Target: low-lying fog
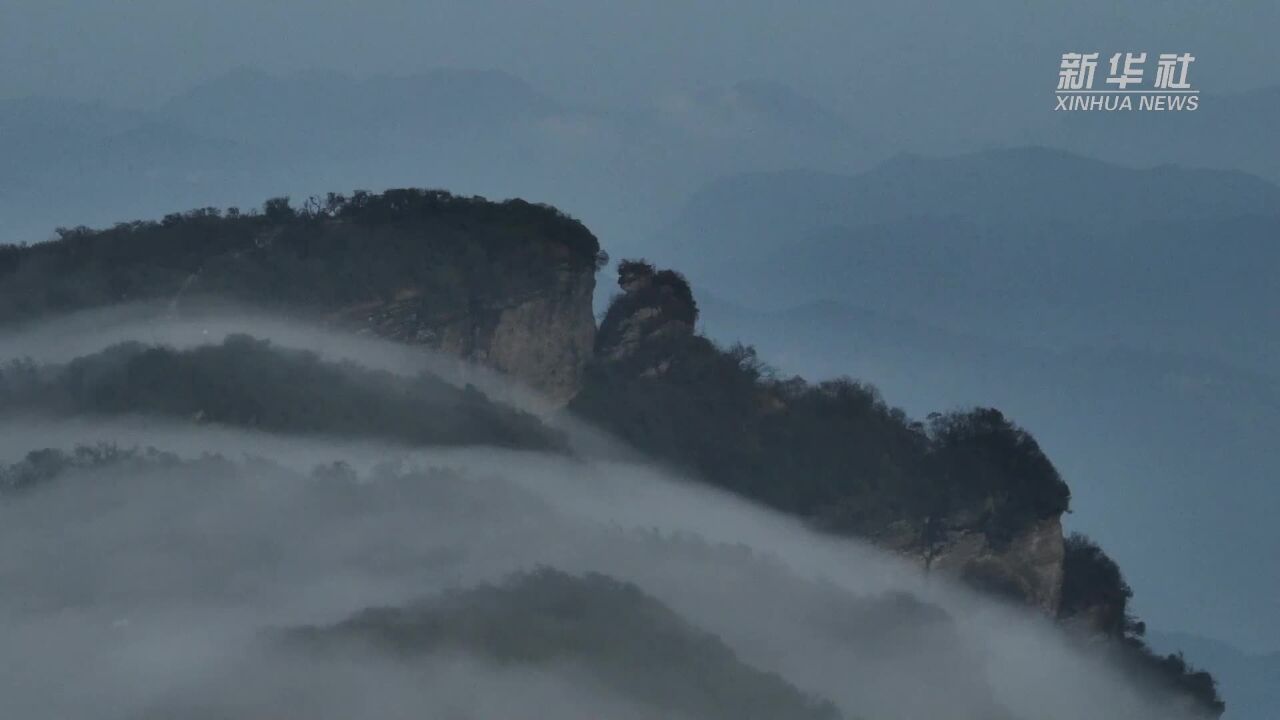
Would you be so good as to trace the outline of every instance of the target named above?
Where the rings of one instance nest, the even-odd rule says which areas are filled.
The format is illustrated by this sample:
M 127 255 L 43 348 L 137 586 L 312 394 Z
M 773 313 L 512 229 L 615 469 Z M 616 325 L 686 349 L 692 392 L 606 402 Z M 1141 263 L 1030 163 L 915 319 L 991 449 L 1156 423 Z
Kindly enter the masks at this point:
M 533 409 L 572 436 L 572 454 L 486 448 L 413 448 L 347 438 L 282 436 L 160 418 L 51 418 L 0 412 L 0 475 L 11 479 L 32 450 L 59 449 L 70 459 L 40 482 L 0 489 L 0 716 L 19 718 L 217 717 L 222 718 L 607 718 L 706 717 L 775 717 L 793 707 L 795 717 L 926 718 L 1164 718 L 1093 651 L 1028 611 L 982 599 L 869 547 L 812 532 L 799 522 L 674 476 L 623 452 L 497 378 L 388 343 L 260 317 L 145 318 L 137 309 L 78 316 L 0 337 L 0 363 L 22 357 L 57 364 L 128 339 L 190 347 L 238 332 L 399 373 L 431 372 L 480 385 L 495 398 Z M 373 625 L 334 625 L 375 607 L 410 609 L 389 645 Z M 355 637 L 359 642 L 295 643 L 304 626 L 317 636 Z M 756 703 L 768 687 L 774 710 Z

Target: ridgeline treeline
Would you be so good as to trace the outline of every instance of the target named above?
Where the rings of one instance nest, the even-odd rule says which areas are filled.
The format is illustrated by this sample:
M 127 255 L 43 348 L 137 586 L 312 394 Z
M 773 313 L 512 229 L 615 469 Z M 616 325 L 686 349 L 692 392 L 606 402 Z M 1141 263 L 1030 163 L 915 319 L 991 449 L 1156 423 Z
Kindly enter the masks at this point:
M 182 350 L 127 342 L 61 365 L 37 365 L 29 361 L 14 361 L 0 367 L 0 415 L 63 417 L 92 416 L 143 416 L 162 417 L 279 433 L 370 438 L 409 444 L 446 446 L 483 445 L 511 448 L 564 451 L 566 439 L 530 414 L 494 402 L 470 384 L 461 389 L 427 373 L 406 377 L 345 362 L 331 362 L 310 351 L 281 348 L 246 335 L 233 335 L 219 343 Z
M 605 262 L 596 237 L 581 223 L 548 206 L 517 200 L 497 202 L 435 190 L 399 189 L 376 194 L 362 191 L 311 199 L 301 208 L 294 208 L 286 197 L 269 200 L 260 211 L 206 208 L 166 216 L 163 220 L 121 223 L 109 229 L 59 228 L 59 240 L 29 245 L 0 245 L 0 324 L 103 305 L 196 293 L 271 307 L 325 308 L 389 297 L 408 286 L 431 298 L 436 311 L 465 310 L 490 292 L 514 294 L 544 286 L 559 264 L 590 268 Z

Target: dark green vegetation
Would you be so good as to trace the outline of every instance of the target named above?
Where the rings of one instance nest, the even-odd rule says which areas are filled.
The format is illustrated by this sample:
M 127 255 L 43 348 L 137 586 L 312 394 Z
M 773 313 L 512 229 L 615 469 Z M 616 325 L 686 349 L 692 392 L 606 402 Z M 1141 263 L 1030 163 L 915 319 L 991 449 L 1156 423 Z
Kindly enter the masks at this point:
M 1191 667 L 1180 654 L 1161 655 L 1153 651 L 1144 640 L 1146 625 L 1129 613 L 1128 604 L 1133 594 L 1116 563 L 1095 543 L 1079 533 L 1068 536 L 1065 547 L 1063 596 L 1059 616 L 1065 620 L 1082 619 L 1116 641 L 1112 650 L 1137 679 L 1154 682 L 1179 695 L 1188 696 L 1217 716 L 1225 710 L 1225 704 L 1219 694 L 1213 678 L 1208 672 Z
M 94 415 L 146 415 L 186 419 L 273 432 L 375 438 L 419 445 L 484 445 L 530 449 L 564 449 L 564 438 L 530 415 L 493 402 L 470 385 L 461 390 L 427 373 L 408 378 L 351 364 L 327 362 L 312 352 L 274 347 L 268 342 L 237 334 L 218 344 L 183 350 L 126 343 L 60 366 L 42 367 L 18 361 L 0 369 L 0 412 L 33 412 L 55 416 Z
M 995 410 L 985 409 L 931 416 L 927 423 L 913 422 L 899 410 L 888 406 L 871 386 L 847 379 L 811 384 L 798 378 L 776 379 L 750 348 L 739 346 L 726 350 L 691 331 L 696 314 L 688 284 L 675 273 L 656 273 L 654 283 L 621 296 L 608 311 L 598 334 L 597 356 L 623 355 L 591 365 L 583 388 L 570 407 L 659 459 L 726 489 L 843 533 L 873 536 L 899 520 L 942 527 L 953 522 L 984 527 L 1005 541 L 1034 521 L 1066 511 L 1070 491 L 1032 437 Z M 630 327 L 627 319 L 643 307 L 660 310 L 636 329 L 645 340 L 619 348 Z M 624 263 L 622 285 L 635 264 Z M 671 320 L 690 330 L 672 331 Z
M 782 678 L 744 665 L 722 641 L 692 626 L 637 587 L 599 574 L 572 576 L 551 568 L 513 577 L 502 584 L 452 592 L 407 607 L 368 609 L 334 626 L 302 628 L 283 632 L 282 640 L 309 655 L 351 643 L 368 644 L 407 659 L 426 654 L 459 651 L 479 654 L 505 664 L 540 665 L 557 662 L 581 669 L 606 688 L 668 713 L 696 718 L 734 720 L 832 719 L 841 717 L 831 704 L 806 696 Z
M 1144 630 L 1143 625 L 1128 614 L 1128 603 L 1132 596 L 1132 590 L 1124 579 L 1118 566 L 1100 547 L 1086 536 L 1076 533 L 1066 538 L 1064 562 L 1064 580 L 1060 615 L 1065 618 L 1080 617 L 1090 615 L 1090 625 L 1109 635 L 1117 637 L 1128 634 L 1141 635 Z
M 75 470 L 109 468 L 139 471 L 165 467 L 174 468 L 185 464 L 178 456 L 153 449 L 124 449 L 111 445 L 95 446 L 79 446 L 70 452 L 49 448 L 30 451 L 21 461 L 0 467 L 0 494 L 14 494 L 44 486 Z M 214 461 L 211 457 L 205 461 Z
M 1224 697 L 1228 698 L 1232 718 L 1253 719 L 1271 718 L 1280 701 L 1280 652 L 1258 654 L 1249 652 L 1222 642 L 1192 635 L 1148 632 L 1148 642 L 1164 651 L 1184 653 L 1195 660 L 1197 665 L 1212 669 Z
M 159 222 L 127 222 L 106 230 L 60 229 L 60 240 L 29 246 L 0 246 L 0 324 L 118 302 L 189 295 L 211 295 L 273 308 L 325 309 L 391 297 L 407 287 L 431 299 L 434 313 L 465 312 L 495 293 L 518 294 L 545 286 L 560 265 L 591 268 L 603 260 L 596 238 L 580 223 L 549 207 L 512 199 L 498 204 L 479 198 L 456 197 L 446 192 L 408 189 L 309 200 L 302 210 L 291 207 L 287 198 L 269 200 L 260 213 L 208 208 L 169 216 Z
M 1058 516 L 1069 509 L 1070 490 L 1032 436 L 993 408 L 930 415 L 926 422 L 916 422 L 886 404 L 873 387 L 847 379 L 811 384 L 799 378 L 780 379 L 746 346 L 723 349 L 692 331 L 697 312 L 688 283 L 677 272 L 659 272 L 644 262 L 622 262 L 618 282 L 627 291 L 611 304 L 597 337 L 597 361 L 589 367 L 584 386 L 571 407 L 655 457 L 712 484 L 808 520 L 829 531 L 861 537 L 888 538 L 914 528 L 917 546 L 928 558 L 950 530 L 977 530 L 999 546 L 1040 520 Z M 1066 542 L 1061 618 L 1081 618 L 1087 630 L 1113 639 L 1116 654 L 1133 673 L 1189 697 L 1216 717 L 1224 708 L 1210 674 L 1188 667 L 1179 656 L 1158 657 L 1142 641 L 1143 624 L 1126 612 L 1131 592 L 1113 561 L 1088 541 L 1075 536 Z M 1001 578 L 978 578 L 975 584 L 991 592 L 1005 587 Z

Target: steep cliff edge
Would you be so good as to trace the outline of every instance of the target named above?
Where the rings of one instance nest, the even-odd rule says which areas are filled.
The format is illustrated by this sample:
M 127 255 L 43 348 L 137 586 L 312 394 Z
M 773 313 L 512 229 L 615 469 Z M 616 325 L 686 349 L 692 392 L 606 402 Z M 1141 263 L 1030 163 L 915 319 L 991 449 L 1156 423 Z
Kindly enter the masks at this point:
M 721 350 L 694 332 L 697 310 L 690 287 L 678 273 L 658 270 L 640 261 L 619 264 L 619 283 L 624 292 L 610 307 L 597 334 L 596 359 L 571 407 L 651 453 L 713 483 L 804 518 L 830 531 L 867 538 L 920 562 L 923 567 L 962 577 L 982 589 L 1039 607 L 1050 616 L 1057 614 L 1062 584 L 1063 540 L 1060 517 L 1070 499 L 1067 487 L 1031 437 L 992 409 L 932 416 L 927 423 L 915 423 L 885 404 L 873 389 L 844 379 L 811 385 L 797 378 L 775 379 L 747 347 Z
M 507 372 L 561 402 L 573 395 L 591 353 L 595 329 L 591 303 L 600 251 L 597 239 L 581 224 L 551 208 L 515 200 L 498 203 L 436 191 L 394 190 L 379 194 L 332 195 L 294 210 L 285 199 L 269 200 L 260 214 L 206 209 L 167 217 L 161 222 L 128 222 L 100 232 L 83 228 L 59 231 L 60 240 L 30 246 L 0 248 L 0 326 L 58 313 L 124 302 L 158 302 L 177 309 L 213 298 L 335 323 L 445 352 Z

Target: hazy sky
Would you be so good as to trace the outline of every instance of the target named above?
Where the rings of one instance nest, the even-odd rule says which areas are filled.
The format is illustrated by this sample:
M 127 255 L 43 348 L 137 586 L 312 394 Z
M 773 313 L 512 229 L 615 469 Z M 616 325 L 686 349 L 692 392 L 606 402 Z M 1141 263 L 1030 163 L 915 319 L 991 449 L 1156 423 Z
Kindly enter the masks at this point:
M 193 83 L 243 65 L 281 72 L 312 68 L 344 69 L 359 73 L 410 72 L 443 65 L 508 70 L 557 95 L 607 100 L 701 84 L 723 84 L 750 77 L 784 81 L 846 110 L 897 98 L 922 98 L 941 88 L 1034 103 L 1019 92 L 1051 89 L 1059 53 L 1080 47 L 1109 51 L 1190 51 L 1200 56 L 1197 78 L 1206 89 L 1225 90 L 1272 84 L 1280 52 L 1266 28 L 1280 28 L 1280 4 L 1250 0 L 1079 1 L 1053 4 L 1030 0 L 983 0 L 964 2 L 815 0 L 798 5 L 762 0 L 603 2 L 596 0 L 475 0 L 471 2 L 246 0 L 134 0 L 130 1 L 8 0 L 0 10 L 0 96 L 48 94 L 151 104 Z

